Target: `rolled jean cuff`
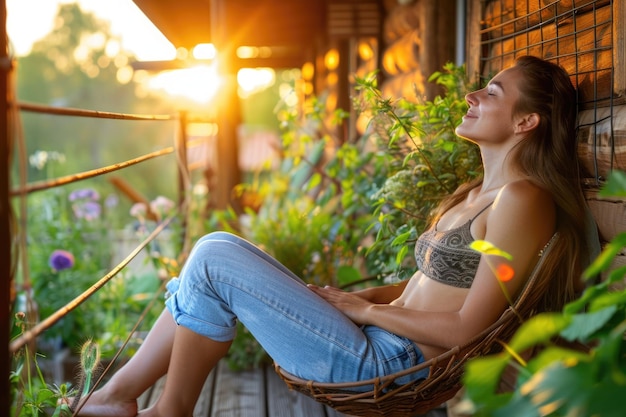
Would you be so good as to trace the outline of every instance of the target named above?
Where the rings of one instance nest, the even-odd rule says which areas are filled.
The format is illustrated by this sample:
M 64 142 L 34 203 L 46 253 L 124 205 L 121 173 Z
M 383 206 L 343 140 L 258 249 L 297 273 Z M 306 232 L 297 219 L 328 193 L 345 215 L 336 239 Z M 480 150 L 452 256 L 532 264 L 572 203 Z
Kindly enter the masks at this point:
M 233 340 L 236 334 L 236 327 L 223 327 L 201 320 L 186 313 L 180 308 L 177 295 L 180 284 L 179 278 L 173 278 L 166 286 L 169 295 L 166 300 L 165 304 L 172 315 L 174 320 L 177 324 L 189 329 L 196 333 L 203 335 L 213 340 L 220 342 L 225 342 Z
M 177 277 L 173 277 L 167 282 L 166 287 L 166 291 L 165 298 L 168 299 L 172 296 L 171 295 L 177 292 L 180 286 L 180 279 Z

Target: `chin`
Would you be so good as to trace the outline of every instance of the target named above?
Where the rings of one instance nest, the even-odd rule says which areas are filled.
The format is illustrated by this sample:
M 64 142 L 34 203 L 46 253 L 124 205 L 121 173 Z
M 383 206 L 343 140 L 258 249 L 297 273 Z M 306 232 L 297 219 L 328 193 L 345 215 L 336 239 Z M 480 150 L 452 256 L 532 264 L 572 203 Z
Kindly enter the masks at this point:
M 464 139 L 469 139 L 468 135 L 467 134 L 462 127 L 462 125 L 459 125 L 455 130 L 455 134 L 460 137 Z

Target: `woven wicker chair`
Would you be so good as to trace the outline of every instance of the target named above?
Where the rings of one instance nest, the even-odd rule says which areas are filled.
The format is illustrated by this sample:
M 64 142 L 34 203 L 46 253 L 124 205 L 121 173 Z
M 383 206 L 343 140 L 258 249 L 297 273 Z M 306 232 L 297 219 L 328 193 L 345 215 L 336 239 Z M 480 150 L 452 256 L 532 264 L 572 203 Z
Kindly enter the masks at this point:
M 305 394 L 320 402 L 348 415 L 369 417 L 374 416 L 397 417 L 409 417 L 425 413 L 449 400 L 459 391 L 466 362 L 472 358 L 501 351 L 503 343 L 509 340 L 523 321 L 535 314 L 537 303 L 545 290 L 545 286 L 548 281 L 541 273 L 543 264 L 557 237 L 556 233 L 539 256 L 541 256 L 526 284 L 514 304 L 507 309 L 496 322 L 463 346 L 457 346 L 440 355 L 414 367 L 384 377 L 356 382 L 340 383 L 324 383 L 302 379 L 290 374 L 275 364 L 276 371 L 289 388 Z M 395 384 L 396 379 L 406 375 L 429 368 L 427 379 L 405 384 Z

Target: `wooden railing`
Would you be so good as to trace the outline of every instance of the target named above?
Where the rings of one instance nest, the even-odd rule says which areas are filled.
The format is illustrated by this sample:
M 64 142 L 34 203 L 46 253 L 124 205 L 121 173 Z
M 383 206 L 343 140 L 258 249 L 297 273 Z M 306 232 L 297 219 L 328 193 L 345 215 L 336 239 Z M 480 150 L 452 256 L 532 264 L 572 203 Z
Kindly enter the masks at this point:
M 176 210 L 165 218 L 160 219 L 155 228 L 131 251 L 120 262 L 83 292 L 52 314 L 33 324 L 12 341 L 8 340 L 6 332 L 2 332 L 8 350 L 7 359 L 26 346 L 30 346 L 47 330 L 54 326 L 63 318 L 75 311 L 78 307 L 104 287 L 123 270 L 163 232 L 174 219 L 179 219 L 182 225 L 177 234 L 179 245 L 183 253 L 191 247 L 190 237 L 186 231 L 191 185 L 192 171 L 202 168 L 202 164 L 188 165 L 188 152 L 193 148 L 205 145 L 207 136 L 188 140 L 186 133 L 188 122 L 210 122 L 199 117 L 189 118 L 186 113 L 149 115 L 119 113 L 47 106 L 7 99 L 9 106 L 1 112 L 6 121 L 3 131 L 1 155 L 7 180 L 2 182 L 0 209 L 2 213 L 1 238 L 9 250 L 3 252 L 2 266 L 6 269 L 2 275 L 2 293 L 6 298 L 4 306 L 14 306 L 17 283 L 26 288 L 30 288 L 28 243 L 26 238 L 29 209 L 26 198 L 33 193 L 67 186 L 82 181 L 124 170 L 130 167 L 157 159 L 164 160 L 163 164 L 176 164 L 178 176 L 176 180 Z M 24 112 L 33 112 L 67 118 L 111 119 L 174 124 L 175 135 L 172 143 L 135 157 L 88 170 L 41 181 L 29 182 L 26 177 L 26 146 L 19 115 Z M 124 181 L 113 178 L 110 182 L 134 203 L 149 203 Z M 11 190 L 9 178 L 11 167 L 10 151 L 15 148 L 20 173 L 19 184 Z M 111 362 L 116 360 L 145 316 L 164 288 L 164 282 L 129 333 L 128 337 Z M 2 410 L 8 415 L 11 401 L 9 385 L 5 391 L 8 397 L 2 398 Z M 11 316 L 4 316 L 12 309 L 4 307 L 3 315 L 5 326 L 13 321 Z M 7 367 L 5 375 L 10 373 L 10 360 L 2 365 Z M 31 299 L 26 301 L 27 309 L 34 304 Z M 9 378 L 2 378 L 4 385 Z M 5 82 L 10 86 L 8 75 Z M 10 211 L 10 207 L 16 207 L 14 212 Z M 27 299 L 33 295 L 26 292 Z M 167 156 L 173 156 L 168 160 L 163 159 Z M 7 219 L 17 219 L 9 223 Z

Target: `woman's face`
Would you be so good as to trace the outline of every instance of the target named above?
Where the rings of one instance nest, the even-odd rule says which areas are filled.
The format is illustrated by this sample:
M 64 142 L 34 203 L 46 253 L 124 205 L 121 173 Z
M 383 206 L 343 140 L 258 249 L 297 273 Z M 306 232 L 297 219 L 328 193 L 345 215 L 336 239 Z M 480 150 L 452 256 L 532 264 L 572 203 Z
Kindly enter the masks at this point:
M 469 109 L 462 122 L 456 129 L 456 134 L 478 144 L 495 143 L 500 143 L 511 137 L 515 131 L 515 119 L 513 111 L 520 94 L 518 87 L 522 74 L 517 68 L 509 68 L 497 74 L 488 84 L 485 88 L 466 95 L 466 100 L 469 105 Z

